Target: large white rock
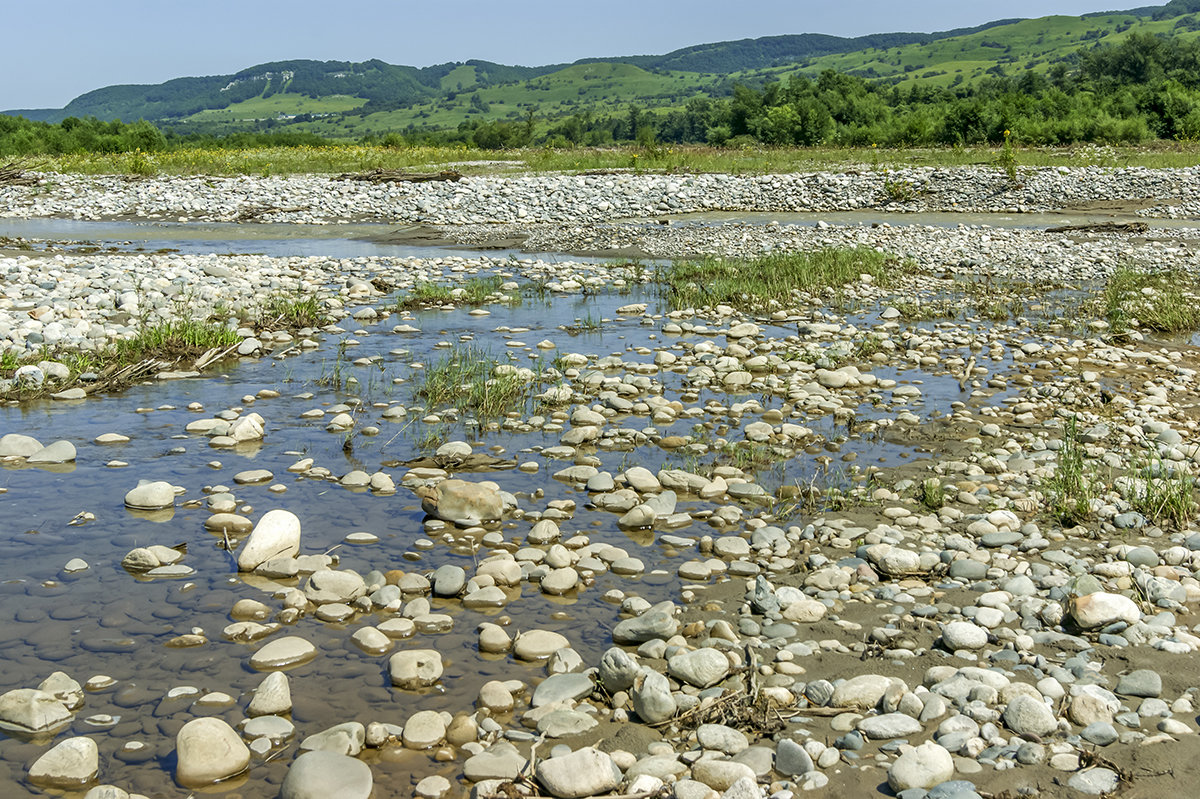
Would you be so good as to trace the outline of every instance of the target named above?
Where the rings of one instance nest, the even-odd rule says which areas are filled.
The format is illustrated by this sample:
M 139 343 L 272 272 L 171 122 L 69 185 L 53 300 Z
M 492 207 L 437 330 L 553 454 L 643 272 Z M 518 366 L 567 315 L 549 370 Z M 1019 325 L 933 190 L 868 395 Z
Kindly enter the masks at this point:
M 558 799 L 577 799 L 606 793 L 615 789 L 620 783 L 622 776 L 620 771 L 609 755 L 594 748 L 588 747 L 562 756 L 539 760 L 536 769 L 536 776 L 549 794 Z
M 251 571 L 264 563 L 277 557 L 295 557 L 299 552 L 301 528 L 300 521 L 296 515 L 286 510 L 276 509 L 268 512 L 260 519 L 243 546 L 238 557 L 238 566 L 240 571 Z
M 446 724 L 439 712 L 430 710 L 414 713 L 403 726 L 402 741 L 407 748 L 420 750 L 428 749 L 440 743 L 446 736 Z
M 176 781 L 185 788 L 200 788 L 223 780 L 243 772 L 249 766 L 250 752 L 236 731 L 223 721 L 212 717 L 204 717 L 191 720 L 180 729 L 176 737 L 176 752 L 177 756 Z
M 75 462 L 77 453 L 76 449 L 71 442 L 64 440 L 59 440 L 29 455 L 26 461 L 30 464 L 57 464 Z
M 293 763 L 284 779 L 280 795 L 281 799 L 368 799 L 373 789 L 373 776 L 369 765 L 352 757 L 332 752 L 316 750 L 302 753 Z
M 10 433 L 0 437 L 0 457 L 28 457 L 44 447 L 36 438 L 20 434 Z
M 53 730 L 66 724 L 71 720 L 72 714 L 61 700 L 53 694 L 38 689 L 16 689 L 0 695 L 0 727 L 25 732 L 39 732 Z
M 74 737 L 63 740 L 36 760 L 29 770 L 29 781 L 41 787 L 61 788 L 79 788 L 94 781 L 99 771 L 98 747 L 90 737 Z
M 247 715 L 251 717 L 274 715 L 284 715 L 290 712 L 292 708 L 289 680 L 283 672 L 276 671 L 269 674 L 262 680 L 256 689 L 247 709 Z
M 1137 604 L 1131 599 L 1122 595 L 1103 592 L 1097 592 L 1073 598 L 1070 613 L 1080 628 L 1089 629 L 1105 626 L 1120 621 L 1132 624 L 1140 620 L 1142 614 Z
M 430 489 L 424 489 L 420 494 L 422 501 L 422 509 L 431 516 L 460 525 L 472 525 L 501 518 L 504 511 L 504 501 L 500 492 L 483 484 L 448 478 Z
M 889 768 L 887 780 L 890 787 L 898 793 L 911 788 L 922 788 L 927 789 L 951 779 L 954 774 L 953 756 L 943 747 L 931 741 L 903 753 Z
M 124 500 L 126 506 L 138 510 L 157 510 L 174 506 L 175 500 L 175 489 L 172 484 L 164 481 L 140 481 L 138 485 L 126 494 Z

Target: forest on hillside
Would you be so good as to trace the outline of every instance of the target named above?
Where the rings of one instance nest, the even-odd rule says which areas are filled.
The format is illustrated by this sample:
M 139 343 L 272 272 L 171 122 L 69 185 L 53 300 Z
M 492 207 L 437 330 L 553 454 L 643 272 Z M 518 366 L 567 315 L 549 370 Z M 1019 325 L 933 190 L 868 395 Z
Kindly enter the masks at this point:
M 999 143 L 1007 138 L 1024 145 L 1058 145 L 1084 142 L 1135 143 L 1156 139 L 1187 140 L 1200 138 L 1200 41 L 1134 34 L 1117 44 L 1079 51 L 1071 63 L 1058 62 L 1045 74 L 1028 70 L 1018 76 L 994 75 L 975 83 L 943 88 L 915 85 L 907 89 L 880 85 L 859 77 L 827 71 L 814 79 L 796 77 L 758 87 L 734 85 L 728 97 L 693 96 L 682 108 L 651 112 L 634 104 L 605 110 L 589 109 L 564 118 L 542 120 L 531 111 L 524 119 L 507 121 L 468 120 L 453 129 L 437 131 L 406 129 L 372 139 L 387 144 L 460 142 L 488 149 L 541 145 L 559 147 L 620 143 L 705 143 L 724 147 L 755 143 L 779 146 L 942 146 Z M 325 142 L 318 135 L 279 130 L 272 120 L 264 120 L 260 130 L 221 137 L 199 135 L 179 136 L 146 122 L 104 122 L 92 117 L 69 117 L 57 125 L 0 115 L 0 155 L 15 156 L 85 152 L 151 152 L 174 148 L 312 145 Z

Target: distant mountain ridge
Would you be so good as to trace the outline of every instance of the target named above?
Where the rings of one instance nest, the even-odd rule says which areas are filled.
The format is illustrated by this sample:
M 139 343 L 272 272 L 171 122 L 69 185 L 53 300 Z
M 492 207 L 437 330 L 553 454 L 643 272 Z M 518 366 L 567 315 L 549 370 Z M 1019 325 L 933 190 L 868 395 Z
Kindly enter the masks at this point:
M 458 67 L 468 66 L 476 68 L 476 85 L 488 85 L 537 77 L 563 69 L 565 63 L 533 67 L 502 65 L 480 60 L 443 64 L 422 68 L 389 64 L 376 59 L 360 62 L 297 60 L 262 63 L 227 75 L 175 78 L 160 84 L 134 84 L 103 87 L 78 96 L 61 109 L 27 109 L 2 112 L 42 121 L 56 122 L 67 117 L 94 116 L 103 120 L 144 118 L 153 121 L 177 119 L 205 110 L 219 109 L 253 97 L 285 91 L 316 97 L 329 94 L 356 96 L 368 100 L 364 110 L 384 110 L 435 97 L 442 93 L 441 79 Z M 764 68 L 823 55 L 928 42 L 973 33 L 1018 21 L 1006 18 L 971 27 L 932 33 L 882 33 L 849 38 L 815 33 L 779 35 L 689 46 L 661 55 L 582 58 L 572 63 L 628 63 L 643 69 L 724 74 Z
M 595 109 L 603 113 L 631 104 L 649 108 L 680 108 L 690 97 L 729 95 L 735 82 L 757 85 L 795 75 L 813 76 L 826 69 L 905 86 L 921 80 L 943 87 L 1016 70 L 1046 70 L 1053 62 L 1071 62 L 1080 49 L 1117 41 L 1129 31 L 1166 35 L 1196 35 L 1200 27 L 1200 0 L 1172 0 L 1168 4 L 1115 12 L 1094 12 L 1077 17 L 1055 16 L 1032 19 L 1001 19 L 975 26 L 931 33 L 895 32 L 848 38 L 814 33 L 780 35 L 694 45 L 663 54 L 586 58 L 572 63 L 528 67 L 473 60 L 416 68 L 373 59 L 362 62 L 298 60 L 268 62 L 225 75 L 175 78 L 159 84 L 106 86 L 80 95 L 61 109 L 22 109 L 2 113 L 53 123 L 73 116 L 128 121 L 142 119 L 182 132 L 222 133 L 283 125 L 325 136 L 350 138 L 397 129 L 438 129 L 491 119 L 520 120 L 535 114 L 548 119 Z

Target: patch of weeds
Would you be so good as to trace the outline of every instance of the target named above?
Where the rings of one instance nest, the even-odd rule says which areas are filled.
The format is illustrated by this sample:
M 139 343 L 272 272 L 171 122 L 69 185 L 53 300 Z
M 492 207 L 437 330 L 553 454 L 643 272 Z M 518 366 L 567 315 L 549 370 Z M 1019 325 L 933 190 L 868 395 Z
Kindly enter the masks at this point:
M 319 303 L 316 297 L 295 295 L 273 294 L 264 300 L 259 310 L 258 321 L 260 327 L 283 326 L 290 329 L 320 326 L 323 321 Z
M 496 418 L 509 412 L 523 410 L 537 383 L 516 370 L 500 375 L 494 374 L 500 363 L 487 352 L 474 346 L 457 346 L 448 351 L 444 357 L 424 371 L 414 394 L 426 403 L 429 408 L 454 407 L 463 412 L 470 411 L 482 419 Z
M 1180 469 L 1172 466 L 1157 454 L 1151 443 L 1147 442 L 1143 452 L 1132 462 L 1133 471 L 1136 476 L 1123 482 L 1125 489 L 1122 493 L 1132 508 L 1153 524 L 1160 526 L 1170 525 L 1182 530 L 1195 517 L 1197 508 L 1194 495 L 1195 480 Z
M 453 302 L 451 287 L 424 281 L 416 284 L 410 292 L 399 297 L 396 305 L 399 310 L 424 307 L 432 305 L 445 305 Z
M 347 367 L 347 348 L 346 339 L 341 339 L 338 344 L 337 352 L 332 366 L 327 369 L 324 360 L 322 364 L 322 373 L 314 382 L 318 385 L 324 386 L 339 391 L 345 387 L 348 381 L 342 374 L 343 369 Z
M 930 477 L 920 483 L 917 489 L 917 499 L 927 508 L 934 511 L 941 509 L 945 503 L 945 490 L 940 480 L 935 477 Z
M 398 298 L 397 305 L 398 310 L 426 307 L 432 305 L 461 304 L 482 305 L 491 297 L 499 291 L 504 279 L 497 275 L 467 279 L 459 288 L 425 281 L 417 283 L 410 292 Z
M 1090 513 L 1090 502 L 1093 496 L 1091 475 L 1085 473 L 1084 449 L 1078 429 L 1076 417 L 1072 416 L 1066 423 L 1054 473 L 1045 484 L 1051 496 L 1050 512 L 1063 526 L 1072 526 L 1087 518 Z
M 672 306 L 678 308 L 725 304 L 747 310 L 761 311 L 766 308 L 795 302 L 794 292 L 818 293 L 859 281 L 862 275 L 869 275 L 877 285 L 887 285 L 901 272 L 912 268 L 911 264 L 869 248 L 828 248 L 811 252 L 770 254 L 748 259 L 723 259 L 712 257 L 699 260 L 677 261 L 658 273 L 660 287 Z
M 1105 317 L 1115 332 L 1124 332 L 1136 321 L 1141 328 L 1168 333 L 1186 332 L 1200 328 L 1200 306 L 1194 293 L 1184 289 L 1195 289 L 1195 279 L 1178 270 L 1158 270 L 1144 271 L 1125 266 L 1116 269 L 1105 288 L 1102 299 Z
M 241 341 L 236 333 L 218 324 L 203 321 L 180 319 L 141 328 L 133 338 L 119 341 L 113 349 L 118 361 L 130 363 L 152 358 L 167 360 L 199 357 L 209 350 L 227 348 Z
M 918 198 L 922 193 L 918 186 L 910 179 L 896 179 L 886 178 L 883 183 L 882 189 L 885 199 L 890 202 L 904 204 L 912 202 Z

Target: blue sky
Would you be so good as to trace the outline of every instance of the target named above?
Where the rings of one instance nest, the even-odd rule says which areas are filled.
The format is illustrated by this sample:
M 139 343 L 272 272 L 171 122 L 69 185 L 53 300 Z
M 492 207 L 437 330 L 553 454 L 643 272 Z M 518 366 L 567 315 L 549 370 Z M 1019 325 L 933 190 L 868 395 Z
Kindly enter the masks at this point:
M 591 56 L 657 54 L 693 44 L 782 34 L 819 33 L 849 36 L 898 31 L 933 31 L 974 25 L 1000 18 L 1068 14 L 1140 6 L 1153 0 L 1080 0 L 1008 0 L 996 2 L 868 0 L 839 2 L 799 0 L 690 0 L 686 3 L 645 0 L 610 0 L 585 4 L 539 0 L 471 0 L 379 2 L 360 0 L 189 0 L 48 0 L 10 4 L 3 17 L 7 34 L 0 55 L 0 109 L 60 107 L 86 91 L 113 84 L 158 83 L 174 77 L 231 73 L 261 62 L 289 59 L 364 61 L 374 57 L 391 63 L 418 66 L 476 58 L 508 64 L 537 65 L 573 61 Z

